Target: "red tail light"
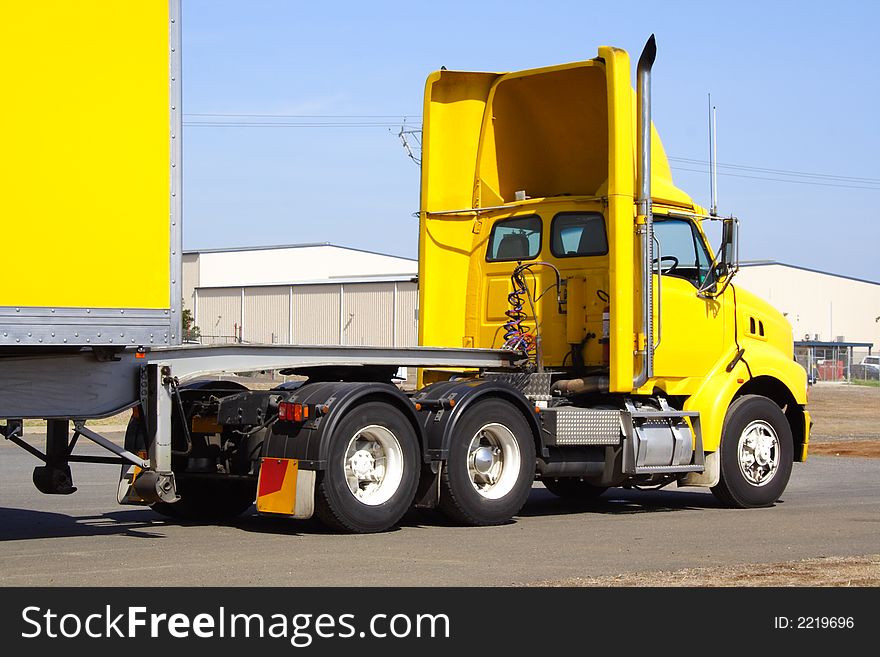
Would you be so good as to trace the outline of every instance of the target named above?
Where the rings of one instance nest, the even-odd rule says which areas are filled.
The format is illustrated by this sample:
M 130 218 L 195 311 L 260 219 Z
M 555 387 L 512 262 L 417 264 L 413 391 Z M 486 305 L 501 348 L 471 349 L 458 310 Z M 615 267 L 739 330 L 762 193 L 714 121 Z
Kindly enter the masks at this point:
M 278 419 L 282 421 L 298 422 L 302 422 L 306 419 L 308 419 L 310 414 L 308 406 L 300 403 L 284 402 L 280 402 L 278 408 Z

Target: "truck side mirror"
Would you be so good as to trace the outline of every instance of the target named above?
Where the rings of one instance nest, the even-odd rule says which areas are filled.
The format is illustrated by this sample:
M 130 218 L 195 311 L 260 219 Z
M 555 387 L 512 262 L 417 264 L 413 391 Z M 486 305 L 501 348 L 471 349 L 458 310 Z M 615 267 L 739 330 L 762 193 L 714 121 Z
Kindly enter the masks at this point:
M 713 298 L 722 294 L 739 268 L 739 248 L 738 219 L 733 217 L 723 219 L 721 243 L 711 266 L 711 271 L 697 291 L 698 296 L 704 298 Z
M 719 266 L 724 265 L 724 271 L 715 273 L 726 275 L 732 271 L 738 270 L 738 260 L 739 246 L 738 241 L 739 237 L 738 232 L 738 221 L 734 216 L 724 220 L 722 230 L 721 259 Z

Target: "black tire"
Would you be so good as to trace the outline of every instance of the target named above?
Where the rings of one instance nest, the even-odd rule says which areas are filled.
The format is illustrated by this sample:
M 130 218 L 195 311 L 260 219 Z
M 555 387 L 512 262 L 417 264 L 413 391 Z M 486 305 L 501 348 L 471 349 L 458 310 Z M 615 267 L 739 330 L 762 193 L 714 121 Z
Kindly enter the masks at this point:
M 608 488 L 601 486 L 596 486 L 588 482 L 576 477 L 561 477 L 559 478 L 546 478 L 541 480 L 546 489 L 555 495 L 561 498 L 582 501 L 593 501 L 600 497 Z
M 315 512 L 319 519 L 330 528 L 349 533 L 369 533 L 385 531 L 396 524 L 413 504 L 420 471 L 420 448 L 414 428 L 401 411 L 388 403 L 372 401 L 354 408 L 343 417 L 330 439 L 327 467 L 319 475 L 316 489 Z M 381 476 L 379 482 L 370 482 L 367 478 L 371 475 Z M 358 489 L 353 492 L 349 481 Z M 381 465 L 382 475 L 376 474 Z
M 781 409 L 770 399 L 756 395 L 746 395 L 735 400 L 728 410 L 724 424 L 720 448 L 720 481 L 711 491 L 726 506 L 733 508 L 753 508 L 771 506 L 780 498 L 790 478 L 793 460 L 793 445 L 791 429 Z
M 535 446 L 532 432 L 521 412 L 509 402 L 497 399 L 487 399 L 466 410 L 451 439 L 448 456 L 441 473 L 439 509 L 449 518 L 458 523 L 475 526 L 501 524 L 508 521 L 521 510 L 529 494 L 535 475 Z M 485 449 L 501 451 L 491 457 L 491 465 L 484 459 L 479 467 L 494 471 L 481 474 L 477 468 L 478 452 Z

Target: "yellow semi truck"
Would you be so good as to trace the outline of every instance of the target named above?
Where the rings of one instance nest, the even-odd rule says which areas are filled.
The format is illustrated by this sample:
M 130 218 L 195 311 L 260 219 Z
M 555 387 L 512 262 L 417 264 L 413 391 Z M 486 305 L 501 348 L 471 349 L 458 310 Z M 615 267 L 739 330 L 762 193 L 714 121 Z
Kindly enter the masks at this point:
M 604 46 L 591 60 L 511 73 L 439 71 L 429 76 L 425 91 L 419 251 L 420 347 L 388 348 L 278 345 L 180 346 L 181 221 L 180 2 L 47 2 L 4 5 L 0 49 L 12 72 L 7 85 L 21 101 L 0 107 L 8 135 L 3 164 L 3 232 L 14 258 L 0 289 L 0 433 L 41 460 L 33 481 L 44 494 L 74 493 L 70 462 L 100 462 L 120 465 L 119 503 L 149 505 L 164 515 L 204 518 L 237 515 L 256 502 L 259 513 L 319 519 L 344 532 L 378 532 L 393 526 L 411 506 L 436 507 L 458 522 L 475 525 L 504 523 L 520 511 L 536 479 L 556 495 L 592 500 L 611 487 L 706 486 L 730 507 L 772 506 L 786 488 L 793 462 L 805 460 L 811 421 L 806 410 L 806 373 L 793 361 L 791 328 L 777 310 L 731 283 L 737 268 L 737 220 L 708 213 L 673 184 L 663 148 L 650 120 L 650 76 L 655 53 L 653 36 L 639 59 L 634 92 L 627 52 Z M 308 380 L 261 391 L 199 375 L 268 369 L 305 375 Z M 87 423 L 132 408 L 124 446 L 117 445 Z M 32 445 L 22 429 L 24 418 L 47 419 L 45 450 Z M 418 390 L 404 393 L 392 380 L 398 366 L 420 367 Z M 702 229 L 706 220 L 723 223 L 721 248 L 714 254 Z M 75 453 L 78 438 L 90 439 L 113 454 L 105 458 Z M 98 50 L 107 66 L 89 66 Z

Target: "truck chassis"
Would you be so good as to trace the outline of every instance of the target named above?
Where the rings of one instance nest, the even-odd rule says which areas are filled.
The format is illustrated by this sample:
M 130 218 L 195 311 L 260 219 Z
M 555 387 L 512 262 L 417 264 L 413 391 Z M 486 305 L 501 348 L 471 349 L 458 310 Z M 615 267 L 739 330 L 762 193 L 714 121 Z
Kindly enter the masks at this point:
M 75 491 L 69 465 L 72 461 L 121 465 L 119 503 L 148 504 L 163 515 L 207 518 L 238 515 L 257 499 L 259 511 L 303 518 L 317 514 L 327 525 L 348 532 L 382 531 L 395 524 L 411 506 L 436 507 L 460 523 L 476 525 L 504 523 L 521 508 L 536 477 L 559 496 L 589 498 L 617 485 L 663 486 L 705 469 L 698 413 L 676 410 L 661 398 L 578 397 L 561 394 L 551 372 L 536 372 L 518 351 L 481 349 L 272 346 L 232 346 L 110 350 L 98 348 L 71 353 L 11 355 L 0 358 L 3 435 L 44 462 L 34 470 L 34 483 L 42 493 L 67 494 Z M 306 375 L 307 380 L 284 383 L 270 390 L 250 390 L 234 382 L 197 378 L 206 374 L 261 370 Z M 407 394 L 392 382 L 392 375 L 400 366 L 455 369 L 459 374 Z M 133 409 L 123 447 L 88 427 L 87 422 Z M 22 419 L 47 418 L 45 453 L 24 440 Z M 74 454 L 80 436 L 113 453 L 106 457 Z M 293 466 L 294 482 L 278 504 L 285 470 Z

